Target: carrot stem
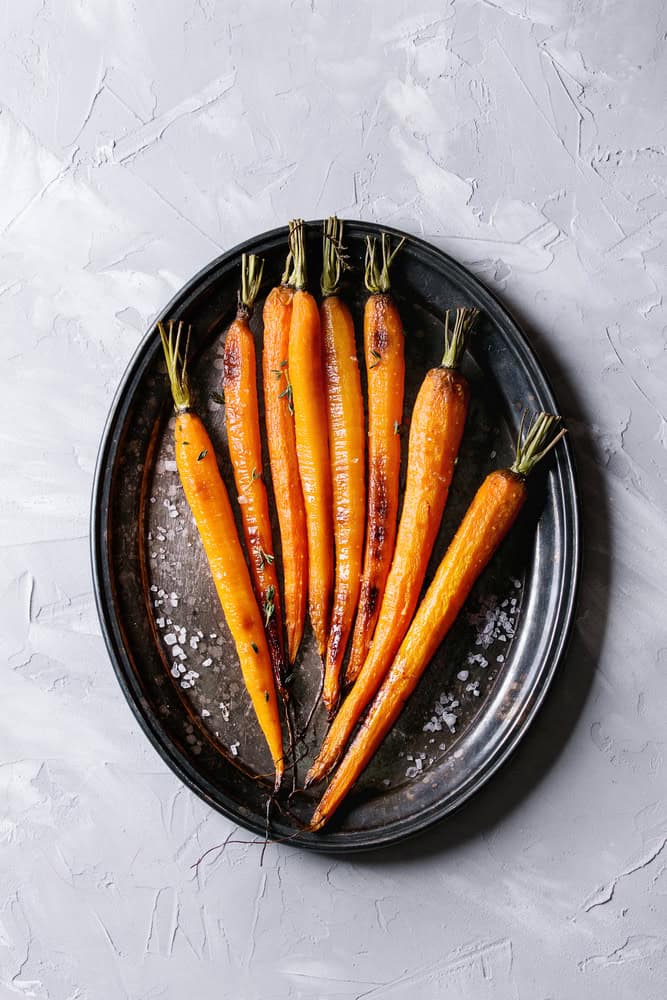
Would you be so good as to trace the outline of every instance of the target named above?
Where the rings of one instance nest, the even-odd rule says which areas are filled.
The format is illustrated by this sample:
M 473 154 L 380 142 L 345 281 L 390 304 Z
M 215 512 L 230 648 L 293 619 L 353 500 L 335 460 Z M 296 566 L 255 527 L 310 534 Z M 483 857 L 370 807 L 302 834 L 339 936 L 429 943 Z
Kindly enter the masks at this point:
M 445 330 L 444 334 L 445 350 L 441 364 L 443 368 L 458 369 L 471 331 L 479 315 L 479 310 L 475 308 L 457 308 L 453 329 L 450 334 L 450 309 L 445 312 Z
M 390 235 L 384 232 L 381 235 L 381 261 L 377 261 L 377 243 L 375 237 L 366 237 L 366 246 L 365 283 L 368 291 L 372 294 L 387 294 L 390 290 L 390 269 L 394 259 L 405 242 L 405 237 L 402 237 L 392 251 Z

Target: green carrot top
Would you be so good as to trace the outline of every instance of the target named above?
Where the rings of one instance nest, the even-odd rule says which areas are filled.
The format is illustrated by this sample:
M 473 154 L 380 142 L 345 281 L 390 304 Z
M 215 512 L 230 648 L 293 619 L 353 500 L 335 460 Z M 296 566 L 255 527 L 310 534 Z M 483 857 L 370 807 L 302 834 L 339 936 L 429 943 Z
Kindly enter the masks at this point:
M 445 331 L 444 335 L 445 347 L 445 352 L 441 363 L 441 367 L 454 369 L 458 368 L 469 337 L 479 315 L 479 310 L 475 308 L 457 307 L 453 329 L 450 334 L 450 316 L 451 310 L 447 310 L 445 314 Z
M 390 284 L 389 271 L 395 257 L 405 242 L 405 237 L 401 238 L 392 251 L 389 233 L 381 232 L 381 263 L 376 259 L 377 243 L 375 237 L 366 237 L 365 283 L 367 290 L 372 294 L 387 294 L 390 290 Z
M 333 215 L 326 222 L 323 228 L 323 269 L 321 279 L 321 292 L 324 297 L 337 295 L 339 288 L 343 271 L 349 269 L 350 266 L 345 255 L 345 249 L 342 242 L 343 230 L 343 223 Z
M 528 429 L 524 435 L 524 426 L 526 415 L 525 410 L 522 417 L 517 440 L 515 461 L 511 467 L 511 471 L 523 477 L 528 476 L 539 461 L 546 456 L 566 433 L 566 428 L 560 428 L 562 417 L 542 412 L 537 413 L 533 418 Z
M 182 357 L 180 351 L 181 339 L 184 327 L 183 321 L 179 321 L 174 335 L 175 321 L 168 321 L 166 330 L 162 322 L 158 323 L 158 328 L 164 352 L 166 365 L 176 412 L 182 412 L 190 408 L 191 402 L 191 396 L 187 370 L 188 352 L 191 330 L 191 326 L 187 327 L 185 346 Z

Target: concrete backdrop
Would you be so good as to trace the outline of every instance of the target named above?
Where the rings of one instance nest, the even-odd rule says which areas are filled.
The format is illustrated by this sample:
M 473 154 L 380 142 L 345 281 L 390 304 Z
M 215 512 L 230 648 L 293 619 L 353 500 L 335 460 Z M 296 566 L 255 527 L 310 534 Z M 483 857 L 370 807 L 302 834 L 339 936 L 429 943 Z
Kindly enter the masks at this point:
M 663 999 L 667 991 L 667 790 L 665 784 L 667 665 L 665 561 L 667 363 L 665 351 L 665 5 L 553 0 L 329 2 L 134 2 L 130 0 L 5 0 L 0 13 L 0 301 L 2 366 L 0 480 L 2 691 L 0 726 L 0 995 L 57 1000 L 271 998 L 569 1000 L 573 997 Z M 182 787 L 146 742 L 121 695 L 101 639 L 91 592 L 87 534 L 91 479 L 103 421 L 127 361 L 153 317 L 185 280 L 224 248 L 299 214 L 307 218 L 333 213 L 385 222 L 424 236 L 472 268 L 518 315 L 550 370 L 577 451 L 585 503 L 586 556 L 578 619 L 571 652 L 541 716 L 510 765 L 461 813 L 427 837 L 381 855 L 332 860 L 278 847 L 232 846 L 193 873 L 189 865 L 209 846 L 222 842 L 233 827 Z

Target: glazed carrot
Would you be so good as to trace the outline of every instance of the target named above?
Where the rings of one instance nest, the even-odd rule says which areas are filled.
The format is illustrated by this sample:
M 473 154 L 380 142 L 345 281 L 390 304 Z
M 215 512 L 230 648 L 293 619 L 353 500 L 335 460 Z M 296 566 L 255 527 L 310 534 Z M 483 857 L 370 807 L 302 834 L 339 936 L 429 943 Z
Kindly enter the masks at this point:
M 323 299 L 319 310 L 324 349 L 324 360 L 333 494 L 335 554 L 335 584 L 330 632 L 326 650 L 323 701 L 330 714 L 337 706 L 340 694 L 340 673 L 357 606 L 361 578 L 365 524 L 365 419 L 353 320 L 350 311 L 338 294 L 342 268 L 342 223 L 332 217 L 325 225 L 323 249 L 324 266 L 321 283 Z
M 275 790 L 279 787 L 284 769 L 281 725 L 272 666 L 261 614 L 253 590 L 228 495 L 220 474 L 211 440 L 201 420 L 192 408 L 187 373 L 187 343 L 182 359 L 180 354 L 181 322 L 174 339 L 173 323 L 169 323 L 168 330 L 159 325 L 176 413 L 174 438 L 176 461 L 182 486 L 205 550 L 223 612 L 236 646 L 244 681 L 275 766 Z
M 449 333 L 449 313 L 445 321 L 445 352 L 441 366 L 428 371 L 413 407 L 410 431 L 406 483 L 395 551 L 373 640 L 367 659 L 327 734 L 321 750 L 306 779 L 306 785 L 325 777 L 334 767 L 363 711 L 376 693 L 405 635 L 415 610 L 446 503 L 466 419 L 470 394 L 467 380 L 458 370 L 468 332 L 477 315 L 477 309 L 458 309 L 453 331 Z
M 401 450 L 400 427 L 403 410 L 405 368 L 403 328 L 397 307 L 390 294 L 389 268 L 403 241 L 392 252 L 388 235 L 382 233 L 382 265 L 377 265 L 375 240 L 368 237 L 367 246 L 365 283 L 370 294 L 364 311 L 364 345 L 368 390 L 368 506 L 364 563 L 359 605 L 345 680 L 348 685 L 355 680 L 366 658 L 373 636 L 393 555 L 397 523 Z
M 333 526 L 331 473 L 329 455 L 326 398 L 322 357 L 322 341 L 318 308 L 314 298 L 306 290 L 306 269 L 303 222 L 290 223 L 290 246 L 293 253 L 295 282 L 288 350 L 288 367 L 292 390 L 298 463 L 306 514 L 308 550 L 308 600 L 311 622 L 320 655 L 325 656 L 333 582 Z
M 291 253 L 288 257 L 281 284 L 270 291 L 265 301 L 263 312 L 264 335 L 263 350 L 263 386 L 266 430 L 274 494 L 280 530 L 284 584 L 284 608 L 287 636 L 288 659 L 291 665 L 295 661 L 304 631 L 308 574 L 308 558 L 305 509 L 298 466 L 291 385 L 288 367 L 288 349 L 294 289 L 290 283 Z
M 254 255 L 242 254 L 242 278 L 237 313 L 226 334 L 223 359 L 223 380 L 228 447 L 240 506 L 245 539 L 256 597 L 264 613 L 266 633 L 278 691 L 284 695 L 285 665 L 282 612 L 270 521 L 268 497 L 262 471 L 262 450 L 258 403 L 255 342 L 249 323 L 261 282 L 263 263 Z
M 511 468 L 493 472 L 483 482 L 467 511 L 442 561 L 392 664 L 391 668 L 372 704 L 368 714 L 326 791 L 311 820 L 310 829 L 317 830 L 329 820 L 395 723 L 433 655 L 454 622 L 473 585 L 509 531 L 526 499 L 525 479 L 535 465 L 559 440 L 565 431 L 556 432 L 559 417 L 539 413 L 524 439 L 522 426 L 519 434 L 515 461 Z

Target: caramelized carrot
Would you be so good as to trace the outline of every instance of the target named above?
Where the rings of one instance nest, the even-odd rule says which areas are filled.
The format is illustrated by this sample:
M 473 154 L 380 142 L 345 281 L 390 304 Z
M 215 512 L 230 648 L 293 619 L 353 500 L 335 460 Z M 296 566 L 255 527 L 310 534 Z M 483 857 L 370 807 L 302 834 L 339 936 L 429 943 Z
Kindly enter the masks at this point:
M 565 431 L 555 433 L 560 418 L 542 413 L 537 416 L 525 437 L 520 429 L 515 462 L 511 468 L 493 472 L 483 482 L 467 511 L 445 555 L 390 668 L 389 672 L 374 700 L 368 714 L 326 791 L 311 820 L 310 830 L 320 829 L 331 817 L 366 766 L 397 719 L 436 650 L 453 624 L 472 587 L 510 529 L 526 499 L 525 479 L 535 465 L 556 443 Z
M 306 290 L 306 269 L 303 221 L 290 224 L 290 247 L 293 253 L 295 282 L 288 350 L 288 369 L 291 382 L 295 422 L 297 457 L 305 507 L 308 547 L 308 600 L 311 622 L 320 655 L 325 656 L 333 582 L 333 525 L 331 472 L 329 454 L 326 397 L 322 358 L 322 341 L 318 308 L 314 298 Z
M 297 457 L 292 390 L 288 367 L 288 349 L 294 290 L 290 283 L 291 253 L 287 261 L 282 283 L 271 290 L 265 301 L 263 312 L 264 335 L 263 350 L 263 385 L 266 431 L 274 494 L 280 530 L 284 584 L 284 606 L 289 664 L 295 662 L 304 631 L 308 574 L 308 558 L 305 510 Z
M 240 506 L 244 533 L 256 597 L 264 613 L 265 627 L 277 688 L 284 695 L 285 663 L 282 611 L 272 537 L 267 491 L 262 472 L 262 450 L 258 402 L 255 342 L 249 323 L 261 282 L 263 263 L 254 255 L 242 254 L 242 282 L 236 316 L 226 334 L 223 359 L 223 380 L 228 447 Z
M 323 249 L 324 265 L 321 283 L 323 300 L 319 309 L 324 348 L 324 360 L 333 494 L 335 554 L 335 584 L 330 632 L 326 650 L 323 701 L 330 714 L 337 706 L 340 694 L 340 673 L 359 597 L 365 526 L 365 420 L 353 321 L 350 311 L 338 294 L 344 260 L 342 256 L 342 223 L 333 217 L 326 222 Z
M 211 440 L 202 422 L 192 408 L 187 373 L 187 345 L 182 359 L 179 351 L 182 326 L 179 322 L 176 339 L 171 322 L 167 329 L 159 325 L 176 413 L 175 428 L 175 453 L 180 479 L 206 554 L 223 611 L 236 647 L 245 684 L 274 763 L 275 771 L 275 790 L 279 787 L 284 769 L 281 725 L 271 659 L 262 620 L 239 539 L 229 498 L 220 474 Z
M 413 407 L 410 431 L 406 483 L 395 551 L 373 640 L 367 659 L 327 734 L 321 750 L 306 779 L 306 785 L 324 778 L 335 765 L 362 713 L 377 691 L 405 635 L 415 610 L 446 503 L 466 420 L 470 393 L 467 380 L 458 370 L 468 332 L 478 310 L 459 308 L 451 337 L 449 330 L 449 313 L 445 321 L 445 352 L 441 366 L 428 371 Z
M 366 539 L 359 605 L 345 681 L 349 685 L 355 680 L 367 656 L 377 620 L 394 549 L 397 522 L 401 452 L 400 425 L 402 421 L 405 372 L 403 328 L 397 307 L 390 294 L 389 268 L 403 241 L 392 252 L 388 235 L 382 233 L 382 265 L 377 265 L 375 240 L 369 237 L 367 243 L 365 283 L 370 295 L 364 311 L 364 346 L 368 388 L 368 503 Z

